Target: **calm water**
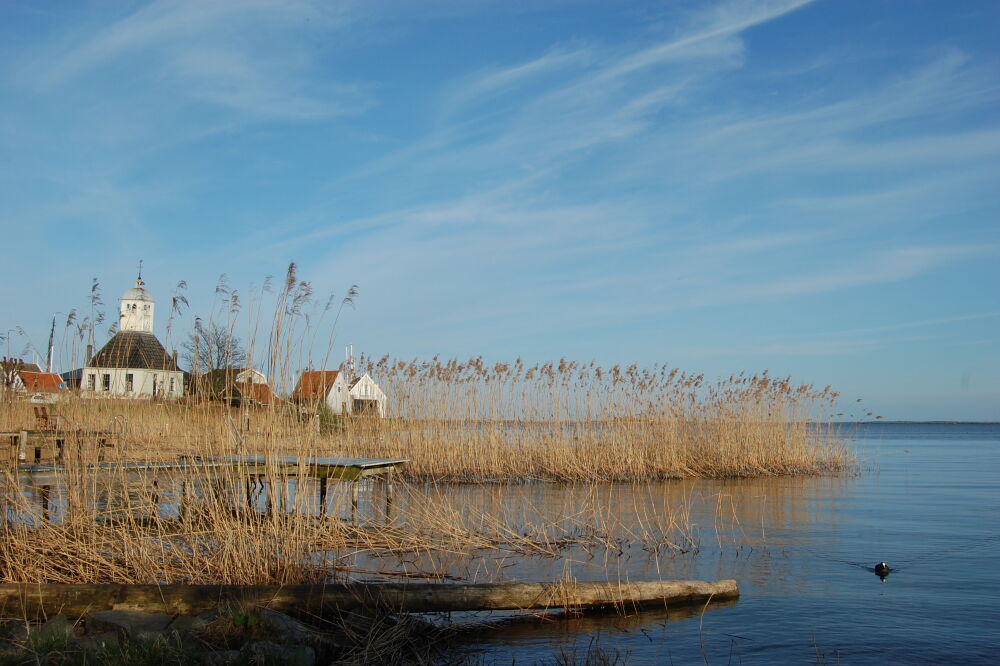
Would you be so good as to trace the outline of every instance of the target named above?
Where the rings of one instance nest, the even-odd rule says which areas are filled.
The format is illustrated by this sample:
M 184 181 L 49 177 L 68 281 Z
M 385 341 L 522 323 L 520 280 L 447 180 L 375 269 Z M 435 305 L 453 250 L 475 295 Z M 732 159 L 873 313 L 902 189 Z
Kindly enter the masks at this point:
M 788 479 L 730 483 L 670 484 L 660 489 L 667 497 L 695 499 L 692 520 L 701 526 L 698 551 L 655 560 L 627 551 L 613 563 L 618 575 L 641 578 L 657 566 L 663 578 L 737 578 L 742 597 L 728 606 L 668 615 L 661 611 L 628 618 L 602 617 L 544 623 L 514 623 L 475 635 L 485 663 L 551 663 L 561 652 L 582 656 L 592 642 L 626 657 L 629 664 L 692 663 L 729 664 L 817 663 L 843 664 L 997 663 L 1000 656 L 1000 425 L 875 424 L 858 431 L 863 470 L 855 477 L 843 479 Z M 557 577 L 569 567 L 578 579 L 601 578 L 608 561 L 532 561 L 511 576 Z M 869 569 L 882 559 L 896 569 L 884 583 Z
M 871 424 L 857 431 L 861 470 L 850 477 L 759 479 L 727 482 L 691 481 L 655 484 L 579 486 L 552 484 L 426 486 L 400 498 L 395 514 L 405 522 L 432 521 L 435 513 L 456 511 L 473 521 L 485 512 L 539 540 L 533 526 L 555 526 L 551 535 L 591 530 L 607 534 L 611 547 L 573 546 L 558 548 L 552 556 L 522 557 L 511 551 L 481 551 L 474 558 L 447 549 L 374 557 L 359 554 L 353 562 L 364 570 L 445 571 L 458 580 L 501 580 L 738 579 L 742 595 L 738 601 L 708 608 L 654 610 L 629 617 L 605 616 L 552 621 L 512 621 L 500 614 L 450 618 L 482 626 L 466 636 L 469 647 L 484 663 L 511 664 L 553 663 L 561 656 L 575 656 L 581 664 L 589 646 L 597 645 L 633 664 L 731 664 L 818 663 L 839 664 L 1000 663 L 1000 425 L 954 424 Z M 366 489 L 361 500 L 370 519 L 378 520 L 383 502 L 378 486 Z M 348 490 L 331 488 L 329 513 L 350 515 Z M 895 568 L 884 583 L 870 569 L 881 559 Z M 653 548 L 650 540 L 665 532 L 672 547 Z

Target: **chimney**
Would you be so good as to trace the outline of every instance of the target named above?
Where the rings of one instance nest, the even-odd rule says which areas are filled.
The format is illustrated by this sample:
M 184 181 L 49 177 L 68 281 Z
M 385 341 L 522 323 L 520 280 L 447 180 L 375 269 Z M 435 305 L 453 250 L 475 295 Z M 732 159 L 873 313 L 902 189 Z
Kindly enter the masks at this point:
M 176 370 L 178 366 L 178 353 L 176 349 L 175 348 L 172 352 L 172 359 Z
M 87 344 L 86 349 L 86 354 L 85 365 L 89 364 L 93 356 L 93 344 Z

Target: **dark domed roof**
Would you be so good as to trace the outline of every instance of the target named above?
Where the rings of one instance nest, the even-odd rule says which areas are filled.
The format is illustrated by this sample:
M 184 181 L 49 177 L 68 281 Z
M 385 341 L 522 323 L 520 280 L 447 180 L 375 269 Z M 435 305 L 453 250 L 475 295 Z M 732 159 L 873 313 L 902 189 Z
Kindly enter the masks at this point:
M 119 331 L 89 362 L 87 367 L 153 369 L 174 371 L 178 369 L 175 363 L 155 336 L 151 333 L 139 331 Z

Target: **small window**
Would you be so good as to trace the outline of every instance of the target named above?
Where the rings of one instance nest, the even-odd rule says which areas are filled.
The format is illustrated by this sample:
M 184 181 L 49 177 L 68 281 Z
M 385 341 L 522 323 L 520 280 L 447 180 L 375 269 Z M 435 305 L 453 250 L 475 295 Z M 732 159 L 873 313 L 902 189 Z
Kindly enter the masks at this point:
M 87 389 L 93 392 L 96 388 L 96 375 L 93 373 L 88 373 L 87 378 Z
M 171 377 L 169 380 L 169 394 L 173 394 L 175 390 L 175 378 Z
M 134 374 L 126 374 L 126 391 L 131 393 L 134 389 Z
M 110 374 L 102 374 L 102 387 L 104 391 L 110 391 L 111 383 L 111 378 Z

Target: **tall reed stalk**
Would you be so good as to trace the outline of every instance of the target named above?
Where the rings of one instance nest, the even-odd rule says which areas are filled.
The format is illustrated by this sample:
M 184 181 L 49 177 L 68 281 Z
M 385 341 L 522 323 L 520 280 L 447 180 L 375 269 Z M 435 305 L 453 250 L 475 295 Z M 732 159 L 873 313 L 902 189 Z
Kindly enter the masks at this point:
M 688 500 L 665 504 L 648 501 L 627 511 L 609 511 L 609 488 L 669 479 L 835 474 L 852 470 L 856 462 L 846 437 L 829 424 L 839 396 L 828 387 L 820 389 L 767 375 L 735 375 L 716 382 L 663 365 L 607 367 L 563 359 L 541 364 L 486 362 L 482 359 L 407 361 L 387 357 L 360 362 L 388 395 L 388 418 L 344 417 L 336 429 L 319 432 L 309 410 L 283 400 L 265 407 L 233 406 L 191 397 L 176 401 L 104 399 L 72 395 L 54 406 L 68 439 L 62 479 L 50 490 L 27 487 L 15 473 L 12 456 L 0 464 L 0 580 L 44 582 L 178 582 L 289 583 L 327 580 L 357 570 L 357 558 L 408 553 L 431 563 L 419 570 L 392 574 L 444 575 L 446 555 L 463 558 L 483 549 L 509 556 L 556 557 L 567 545 L 609 549 L 637 540 L 650 552 L 685 552 L 699 547 Z M 122 468 L 94 475 L 97 451 L 73 431 L 110 430 L 120 435 L 121 446 L 107 453 L 106 462 L 176 461 L 179 455 L 225 456 L 238 454 L 407 458 L 397 518 L 354 526 L 317 510 L 312 489 L 275 467 L 264 476 L 269 497 L 297 486 L 299 491 L 284 509 L 265 512 L 237 469 L 182 470 L 156 477 Z M 266 369 L 272 390 L 286 397 L 299 372 L 312 365 L 314 348 L 329 358 L 331 345 L 314 329 L 325 317 L 308 315 L 313 287 L 299 279 L 292 264 L 277 295 L 273 316 L 262 305 L 269 281 L 246 307 L 247 358 Z M 510 500 L 533 481 L 562 482 L 570 504 L 523 500 L 513 512 Z M 0 405 L 0 432 L 35 427 L 31 403 L 11 402 Z M 220 279 L 225 331 L 233 331 L 242 300 Z M 493 484 L 496 493 L 471 506 L 452 482 Z M 353 286 L 332 319 L 334 325 L 358 292 Z M 43 491 L 56 501 L 48 512 L 40 507 Z M 102 315 L 93 312 L 81 338 Z M 175 297 L 172 319 L 186 299 Z M 341 515 L 346 495 L 330 514 Z

